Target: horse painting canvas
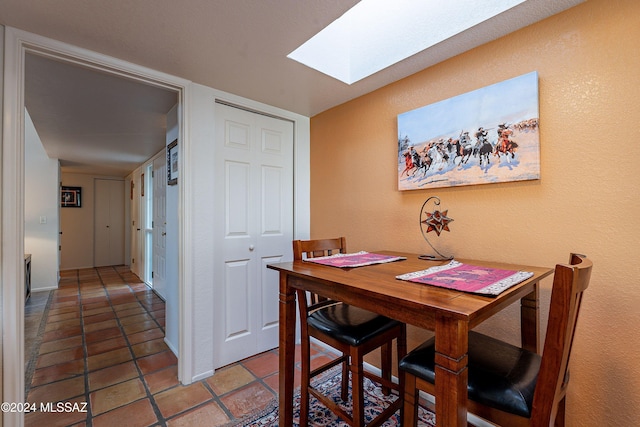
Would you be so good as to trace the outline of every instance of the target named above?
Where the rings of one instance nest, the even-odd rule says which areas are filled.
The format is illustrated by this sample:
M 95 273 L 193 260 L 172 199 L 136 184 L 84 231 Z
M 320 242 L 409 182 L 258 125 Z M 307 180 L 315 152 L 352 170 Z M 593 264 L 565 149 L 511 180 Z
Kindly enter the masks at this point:
M 539 115 L 538 94 L 538 72 L 530 73 L 435 103 L 398 115 L 398 190 L 408 190 L 540 179 Z

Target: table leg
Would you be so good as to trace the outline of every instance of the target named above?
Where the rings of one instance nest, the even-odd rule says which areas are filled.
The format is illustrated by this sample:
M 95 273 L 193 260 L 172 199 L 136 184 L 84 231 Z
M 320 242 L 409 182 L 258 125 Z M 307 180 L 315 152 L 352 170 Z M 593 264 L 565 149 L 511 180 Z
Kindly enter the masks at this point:
M 539 353 L 540 347 L 539 316 L 539 285 L 536 283 L 532 292 L 521 299 L 521 344 L 524 349 L 534 352 Z
M 436 391 L 435 402 L 437 426 L 467 426 L 467 394 L 468 372 L 467 366 L 468 362 L 468 322 L 437 315 L 435 333 L 436 346 L 435 363 L 435 387 Z
M 289 426 L 293 425 L 293 401 L 294 379 L 295 347 L 296 307 L 295 291 L 288 286 L 288 275 L 281 271 L 280 276 L 279 311 L 279 415 L 280 425 L 285 426 Z

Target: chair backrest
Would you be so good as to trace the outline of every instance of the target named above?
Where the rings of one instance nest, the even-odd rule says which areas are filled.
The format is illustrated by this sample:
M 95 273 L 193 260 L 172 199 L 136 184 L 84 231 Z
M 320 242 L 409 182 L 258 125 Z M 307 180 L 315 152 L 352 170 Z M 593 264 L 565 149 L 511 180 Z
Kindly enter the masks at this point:
M 345 237 L 337 237 L 339 238 L 310 240 L 293 240 L 293 252 L 294 260 L 301 260 L 306 257 L 309 258 L 331 255 L 337 253 L 346 253 L 346 241 Z
M 551 420 L 555 419 L 559 404 L 565 396 L 569 378 L 569 362 L 575 330 L 582 300 L 583 293 L 589 284 L 592 267 L 592 262 L 583 255 L 571 254 L 569 265 L 556 264 L 550 304 L 549 317 L 541 364 L 532 406 L 532 419 L 534 425 L 541 425 L 548 426 Z
M 293 252 L 294 260 L 301 260 L 307 258 L 311 258 L 330 255 L 338 253 L 346 253 L 346 237 L 337 237 L 339 238 L 308 240 L 293 240 Z M 300 302 L 304 294 L 310 298 L 303 298 L 310 306 L 315 306 L 321 302 L 327 301 L 327 299 L 316 294 L 308 292 L 305 294 L 301 291 L 298 292 Z M 307 316 L 301 313 L 301 317 L 304 318 Z M 301 307 L 306 312 L 306 307 Z

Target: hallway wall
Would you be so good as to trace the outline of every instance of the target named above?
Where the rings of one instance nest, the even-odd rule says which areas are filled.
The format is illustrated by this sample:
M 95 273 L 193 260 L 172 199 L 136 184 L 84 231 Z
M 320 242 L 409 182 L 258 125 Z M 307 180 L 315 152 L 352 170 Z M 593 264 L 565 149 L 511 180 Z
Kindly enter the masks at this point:
M 59 262 L 59 252 L 58 248 L 59 240 L 59 167 L 58 160 L 49 158 L 44 150 L 39 137 L 28 113 L 25 110 L 25 216 L 24 247 L 25 253 L 31 254 L 31 289 L 34 291 L 57 288 L 58 284 Z

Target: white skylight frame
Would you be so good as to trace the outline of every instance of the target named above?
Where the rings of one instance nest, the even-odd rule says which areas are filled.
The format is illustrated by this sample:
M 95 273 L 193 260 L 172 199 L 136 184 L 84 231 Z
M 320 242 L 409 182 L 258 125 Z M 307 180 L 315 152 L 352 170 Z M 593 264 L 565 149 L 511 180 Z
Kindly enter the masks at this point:
M 523 3 L 528 0 L 495 0 L 489 1 L 465 0 L 362 0 L 343 15 L 291 53 L 287 57 L 348 84 L 352 84 L 396 63 Z

